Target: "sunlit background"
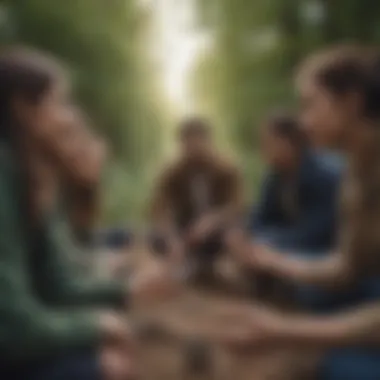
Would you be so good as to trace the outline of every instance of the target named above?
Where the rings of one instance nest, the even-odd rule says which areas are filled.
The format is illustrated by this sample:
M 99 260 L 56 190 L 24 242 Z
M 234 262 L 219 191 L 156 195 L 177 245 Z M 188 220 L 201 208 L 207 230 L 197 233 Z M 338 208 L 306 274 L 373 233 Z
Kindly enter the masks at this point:
M 161 68 L 161 80 L 167 96 L 172 106 L 176 111 L 176 116 L 186 115 L 197 111 L 194 100 L 189 91 L 189 76 L 200 54 L 207 48 L 211 41 L 208 35 L 197 28 L 197 13 L 196 2 L 192 0 L 141 0 L 141 6 L 151 11 L 152 17 L 153 29 L 155 33 L 152 37 L 153 46 L 151 52 Z
M 146 202 L 152 185 L 152 179 L 158 168 L 174 150 L 174 128 L 181 118 L 193 113 L 205 115 L 214 125 L 216 139 L 221 148 L 235 153 L 245 173 L 247 192 L 253 198 L 261 168 L 260 161 L 257 157 L 258 129 L 262 119 L 272 107 L 293 106 L 292 76 L 294 68 L 302 57 L 313 49 L 333 43 L 351 40 L 379 43 L 380 39 L 380 2 L 369 0 L 254 0 L 79 0 L 73 1 L 51 0 L 0 0 L 0 41 L 3 45 L 21 43 L 46 50 L 57 56 L 72 74 L 76 98 L 92 119 L 95 128 L 107 138 L 112 152 L 104 179 L 104 222 L 132 222 L 143 221 Z

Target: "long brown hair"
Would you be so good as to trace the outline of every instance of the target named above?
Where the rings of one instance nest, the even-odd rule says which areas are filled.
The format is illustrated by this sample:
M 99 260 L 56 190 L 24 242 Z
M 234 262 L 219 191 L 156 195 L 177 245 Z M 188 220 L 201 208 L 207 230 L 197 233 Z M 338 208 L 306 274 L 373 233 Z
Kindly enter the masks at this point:
M 25 127 L 20 120 L 13 107 L 15 99 L 18 98 L 32 105 L 37 105 L 41 101 L 43 97 L 52 87 L 58 79 L 60 70 L 59 66 L 54 60 L 46 55 L 30 49 L 17 47 L 5 51 L 0 54 L 0 140 L 7 144 L 12 148 L 14 156 L 18 163 L 25 192 L 26 208 L 26 212 L 30 219 L 34 217 L 35 203 L 32 188 L 32 171 L 28 165 L 22 145 L 24 139 Z

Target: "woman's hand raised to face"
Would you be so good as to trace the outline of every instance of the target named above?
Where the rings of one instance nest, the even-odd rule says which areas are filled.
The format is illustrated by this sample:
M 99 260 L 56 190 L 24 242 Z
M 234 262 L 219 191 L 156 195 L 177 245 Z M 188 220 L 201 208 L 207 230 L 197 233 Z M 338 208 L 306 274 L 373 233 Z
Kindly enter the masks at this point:
M 96 186 L 100 179 L 102 170 L 107 154 L 107 149 L 104 141 L 88 132 L 81 131 L 69 141 L 63 142 L 58 145 L 58 150 L 59 160 L 65 177 L 77 184 L 87 186 Z
M 104 141 L 92 133 L 84 117 L 78 112 L 74 110 L 63 120 L 61 122 L 58 127 L 48 133 L 45 133 L 44 144 L 47 148 L 49 154 L 64 177 L 71 181 L 80 185 L 92 186 L 98 182 L 100 178 L 101 172 L 107 153 L 106 145 Z
M 89 136 L 86 138 L 84 137 L 82 141 L 78 142 L 77 147 L 73 148 L 72 153 L 68 157 L 68 162 L 71 169 L 73 177 L 80 183 L 84 185 L 91 186 L 97 185 L 101 177 L 102 170 L 107 154 L 106 144 L 99 138 L 93 136 Z

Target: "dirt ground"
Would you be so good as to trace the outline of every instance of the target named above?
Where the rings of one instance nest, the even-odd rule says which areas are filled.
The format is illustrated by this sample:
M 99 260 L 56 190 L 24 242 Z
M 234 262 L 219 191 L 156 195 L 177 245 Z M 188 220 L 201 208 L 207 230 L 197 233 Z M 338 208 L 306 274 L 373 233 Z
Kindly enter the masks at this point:
M 142 326 L 152 324 L 160 328 L 149 332 L 141 332 L 140 361 L 142 380 L 270 380 L 312 380 L 313 369 L 316 364 L 316 355 L 295 349 L 275 349 L 269 352 L 252 352 L 240 353 L 232 352 L 202 338 L 202 331 L 223 329 L 223 326 L 216 326 L 212 316 L 215 311 L 235 304 L 248 305 L 253 302 L 249 298 L 239 297 L 216 290 L 197 289 L 184 284 L 179 295 L 175 300 L 162 304 L 148 306 L 134 314 L 134 319 Z M 139 258 L 139 265 L 149 265 L 149 255 L 140 248 L 137 253 Z M 203 342 L 200 348 L 196 347 Z

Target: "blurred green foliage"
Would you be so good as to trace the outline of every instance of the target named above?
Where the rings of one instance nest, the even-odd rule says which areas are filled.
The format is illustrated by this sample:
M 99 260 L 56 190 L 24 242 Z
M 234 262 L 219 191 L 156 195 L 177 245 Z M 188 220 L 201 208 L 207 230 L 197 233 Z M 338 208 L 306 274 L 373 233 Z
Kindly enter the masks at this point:
M 138 0 L 0 0 L 0 41 L 2 45 L 17 43 L 27 44 L 49 51 L 59 58 L 71 72 L 76 96 L 92 119 L 95 127 L 109 140 L 113 154 L 109 167 L 105 174 L 105 222 L 112 222 L 141 219 L 152 182 L 152 171 L 167 144 L 170 118 L 154 63 L 148 57 L 146 47 L 152 42 L 150 9 L 141 7 Z M 238 153 L 247 181 L 249 193 L 253 192 L 263 169 L 257 151 L 259 124 L 273 107 L 291 107 L 295 104 L 292 83 L 294 67 L 301 58 L 312 50 L 327 44 L 355 40 L 361 42 L 380 42 L 380 1 L 370 0 L 189 0 L 197 4 L 197 27 L 211 36 L 211 46 L 198 60 L 189 77 L 190 91 L 200 111 L 208 115 L 218 127 L 218 138 Z
M 0 2 L 0 41 L 3 45 L 16 43 L 28 45 L 50 52 L 60 59 L 72 74 L 75 93 L 78 101 L 90 116 L 96 129 L 108 139 L 113 155 L 108 172 L 112 172 L 117 178 L 112 180 L 106 175 L 109 184 L 104 198 L 113 200 L 105 202 L 105 219 L 110 220 L 124 220 L 142 215 L 137 205 L 141 205 L 146 189 L 141 173 L 142 168 L 146 168 L 155 161 L 160 153 L 161 127 L 165 119 L 163 102 L 152 62 L 148 59 L 146 47 L 149 39 L 150 17 L 149 10 L 138 6 L 137 0 L 4 0 Z
M 196 0 L 200 27 L 213 38 L 212 48 L 200 58 L 192 75 L 192 92 L 201 109 L 215 119 L 223 129 L 223 134 L 239 153 L 246 169 L 248 188 L 253 190 L 258 180 L 261 164 L 254 152 L 257 147 L 259 126 L 269 111 L 274 108 L 293 107 L 295 98 L 292 83 L 293 72 L 298 61 L 311 51 L 329 44 L 347 42 L 380 43 L 380 2 L 368 0 L 218 0 Z

